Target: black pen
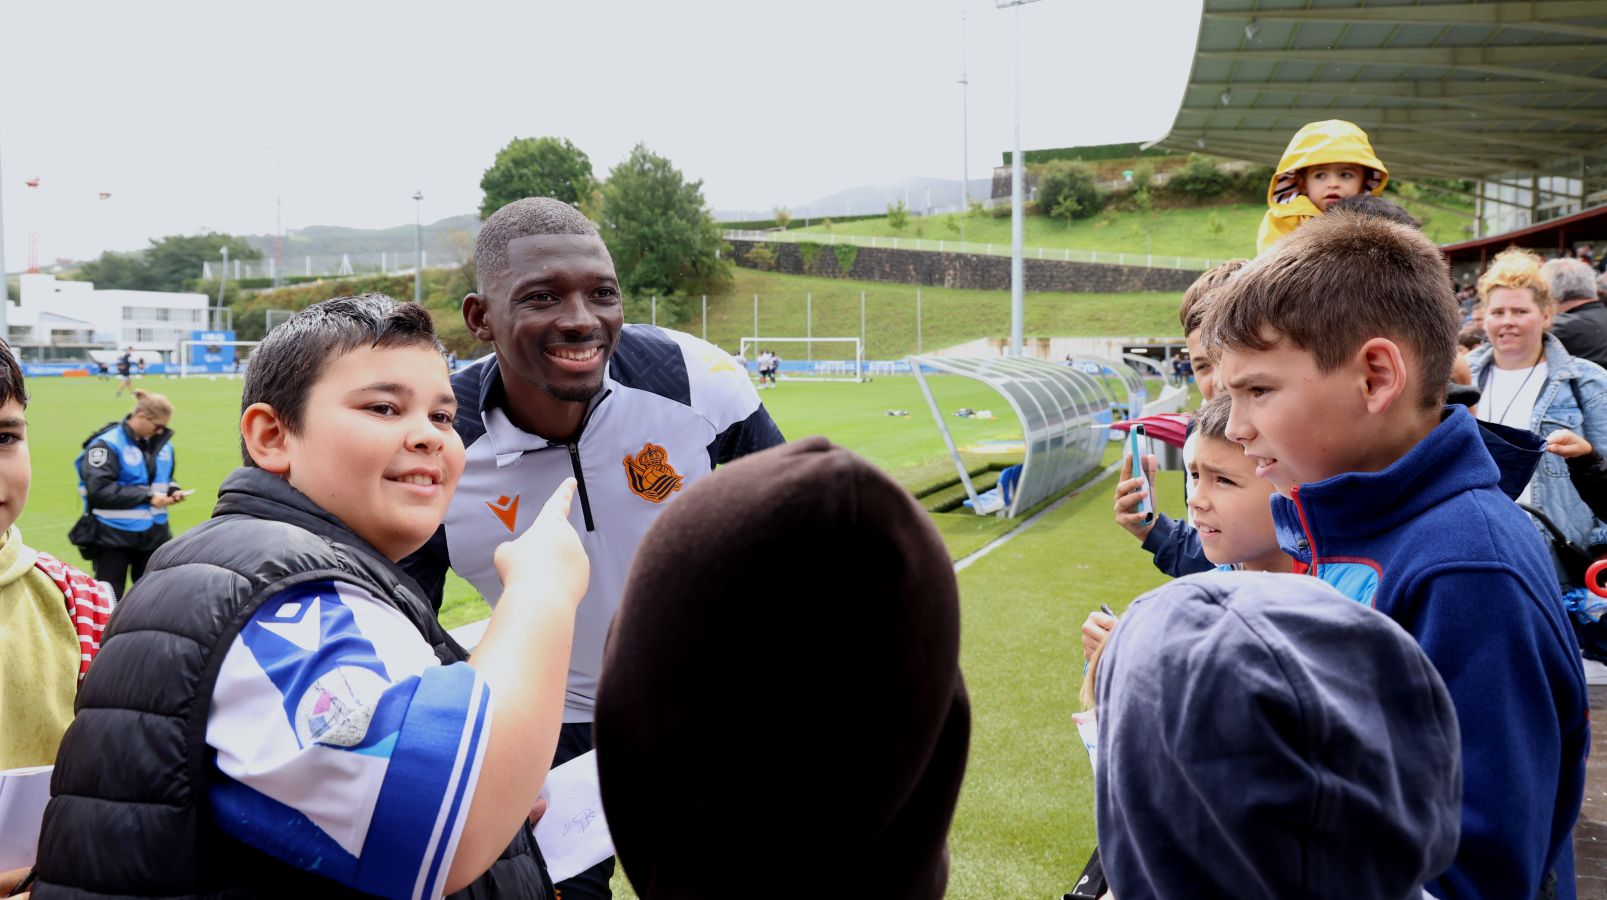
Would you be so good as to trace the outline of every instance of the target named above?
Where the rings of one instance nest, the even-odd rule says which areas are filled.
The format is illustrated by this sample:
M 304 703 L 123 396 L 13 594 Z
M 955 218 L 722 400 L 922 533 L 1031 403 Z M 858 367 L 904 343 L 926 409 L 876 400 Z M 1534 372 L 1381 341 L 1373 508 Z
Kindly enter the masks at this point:
M 1099 607 L 1101 611 L 1115 619 L 1116 615 L 1110 607 L 1106 603 L 1101 603 Z

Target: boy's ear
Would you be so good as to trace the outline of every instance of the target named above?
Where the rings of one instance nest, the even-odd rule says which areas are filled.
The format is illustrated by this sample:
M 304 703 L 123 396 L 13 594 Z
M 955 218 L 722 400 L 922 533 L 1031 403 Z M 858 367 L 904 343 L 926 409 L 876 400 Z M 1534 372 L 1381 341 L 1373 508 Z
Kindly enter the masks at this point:
M 1410 370 L 1400 346 L 1393 341 L 1382 337 L 1375 337 L 1365 342 L 1357 353 L 1356 360 L 1363 378 L 1363 395 L 1369 414 L 1379 415 L 1388 411 L 1394 403 L 1406 393 Z
M 288 475 L 290 467 L 288 440 L 290 433 L 273 408 L 265 403 L 258 402 L 251 405 L 241 414 L 240 430 L 248 453 L 257 466 L 268 472 L 283 477 Z

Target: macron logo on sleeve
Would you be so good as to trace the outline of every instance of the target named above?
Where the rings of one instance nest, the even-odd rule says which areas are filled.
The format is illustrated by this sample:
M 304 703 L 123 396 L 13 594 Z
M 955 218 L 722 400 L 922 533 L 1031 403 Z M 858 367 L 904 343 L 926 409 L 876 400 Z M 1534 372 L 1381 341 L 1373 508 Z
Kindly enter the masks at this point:
M 507 529 L 510 534 L 515 532 L 518 515 L 519 495 L 515 494 L 511 498 L 505 495 L 501 496 L 495 501 L 486 501 L 486 504 L 497 518 Z

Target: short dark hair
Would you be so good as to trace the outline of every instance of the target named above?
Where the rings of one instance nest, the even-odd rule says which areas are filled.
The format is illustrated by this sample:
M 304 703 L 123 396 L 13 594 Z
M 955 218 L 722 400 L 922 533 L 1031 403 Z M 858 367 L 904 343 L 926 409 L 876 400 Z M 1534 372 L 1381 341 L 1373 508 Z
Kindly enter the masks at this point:
M 476 240 L 475 259 L 477 290 L 483 292 L 490 277 L 506 269 L 508 244 L 518 238 L 535 235 L 578 235 L 597 236 L 599 232 L 596 224 L 568 203 L 550 197 L 536 197 L 516 200 L 501 207 L 484 222 Z
M 0 339 L 0 406 L 15 399 L 25 409 L 29 399 L 26 391 L 23 373 L 11 347 L 4 339 Z
M 1363 193 L 1342 199 L 1327 211 L 1346 210 L 1362 214 L 1377 216 L 1412 228 L 1421 229 L 1421 222 L 1413 217 L 1401 205 L 1370 193 Z
M 1447 264 L 1439 249 L 1420 231 L 1377 216 L 1332 209 L 1307 221 L 1215 293 L 1206 314 L 1202 337 L 1208 354 L 1219 361 L 1224 351 L 1243 349 L 1263 351 L 1284 340 L 1312 355 L 1319 371 L 1333 371 L 1354 355 L 1366 341 L 1380 337 L 1403 343 L 1418 357 L 1419 404 L 1426 409 L 1440 405 L 1450 379 L 1460 321 L 1459 307 L 1451 290 Z
M 1179 318 L 1185 337 L 1200 327 L 1210 293 L 1223 285 L 1249 261 L 1244 259 L 1233 259 L 1222 263 L 1199 276 L 1184 292 L 1179 310 Z
M 268 405 L 291 433 L 298 433 L 312 388 L 331 361 L 358 348 L 388 348 L 427 347 L 445 355 L 428 312 L 416 303 L 398 301 L 384 294 L 368 293 L 332 299 L 305 308 L 272 330 L 249 356 L 241 402 L 241 411 L 258 402 Z M 257 465 L 246 450 L 242 437 L 242 459 L 246 466 Z
M 1460 332 L 1457 339 L 1459 346 L 1469 350 L 1477 349 L 1488 339 L 1484 330 L 1470 326 Z
M 1227 440 L 1226 431 L 1231 411 L 1231 400 L 1225 391 L 1216 395 L 1213 399 L 1202 406 L 1194 418 L 1194 429 L 1201 438 L 1209 438 Z

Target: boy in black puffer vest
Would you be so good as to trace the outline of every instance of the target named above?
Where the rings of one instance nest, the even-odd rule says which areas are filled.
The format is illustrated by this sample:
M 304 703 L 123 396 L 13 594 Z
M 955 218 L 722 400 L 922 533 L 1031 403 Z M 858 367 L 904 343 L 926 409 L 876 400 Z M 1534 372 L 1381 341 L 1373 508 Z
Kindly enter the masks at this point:
M 575 607 L 586 586 L 589 565 L 567 518 L 574 482 L 559 487 L 529 531 L 498 549 L 495 561 L 507 590 L 472 658 L 441 629 L 416 584 L 393 563 L 422 545 L 438 527 L 464 465 L 464 449 L 452 426 L 455 404 L 441 347 L 423 308 L 376 294 L 311 306 L 278 328 L 255 350 L 241 400 L 244 466 L 224 479 L 214 517 L 161 549 L 146 576 L 119 606 L 59 753 L 40 845 L 36 897 L 187 896 L 389 896 L 551 897 L 527 821 L 556 745 Z

